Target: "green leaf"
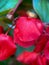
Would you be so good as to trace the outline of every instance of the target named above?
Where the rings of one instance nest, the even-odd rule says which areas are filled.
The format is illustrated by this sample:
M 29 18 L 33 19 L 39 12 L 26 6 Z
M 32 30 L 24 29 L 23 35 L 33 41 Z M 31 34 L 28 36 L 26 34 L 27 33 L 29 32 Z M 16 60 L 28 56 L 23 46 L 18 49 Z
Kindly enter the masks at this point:
M 4 31 L 7 31 L 10 26 L 9 25 L 13 26 L 12 25 L 12 21 L 4 17 L 0 17 L 0 26 L 3 26 L 4 27 Z
M 19 0 L 1 0 L 0 3 L 0 17 L 3 16 L 4 16 L 12 9 L 16 7 L 19 2 Z
M 18 0 L 0 0 L 0 12 L 11 9 L 15 7 L 18 2 Z
M 0 65 L 8 65 L 8 64 L 11 60 L 11 58 L 8 59 L 4 61 L 0 61 Z
M 8 30 L 10 24 L 11 25 L 12 25 L 12 21 L 10 20 L 5 17 L 0 17 L 0 25 L 3 26 L 5 31 Z
M 32 0 L 33 2 L 33 6 L 36 12 L 39 16 L 42 21 L 48 23 L 49 23 L 49 0 Z
M 6 13 L 7 15 L 10 10 L 5 10 L 7 11 L 0 12 L 0 17 L 5 16 L 6 16 Z
M 34 47 L 35 46 L 32 46 L 28 48 L 24 48 L 20 46 L 17 46 L 16 55 L 17 56 L 23 52 L 24 51 L 33 51 Z
M 5 17 L 0 17 L 0 24 L 3 20 L 4 22 L 4 23 L 8 24 L 12 24 L 12 21 Z

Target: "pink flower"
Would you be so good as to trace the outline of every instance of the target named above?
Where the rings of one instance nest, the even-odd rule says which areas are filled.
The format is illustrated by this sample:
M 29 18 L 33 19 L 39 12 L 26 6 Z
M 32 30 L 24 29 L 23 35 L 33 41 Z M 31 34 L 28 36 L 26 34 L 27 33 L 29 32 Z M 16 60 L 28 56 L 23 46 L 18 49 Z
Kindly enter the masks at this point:
M 16 19 L 17 23 L 16 21 L 16 26 L 14 30 L 14 41 L 18 44 L 23 47 L 28 47 L 32 46 L 35 42 L 35 40 L 37 40 L 41 34 L 43 30 L 43 25 L 41 21 L 42 20 L 40 20 L 36 18 L 23 17 L 19 17 L 17 21 Z
M 16 47 L 13 41 L 12 37 L 9 36 L 4 34 L 0 34 L 0 61 L 2 61 L 7 59 L 12 55 L 15 53 L 16 49 Z

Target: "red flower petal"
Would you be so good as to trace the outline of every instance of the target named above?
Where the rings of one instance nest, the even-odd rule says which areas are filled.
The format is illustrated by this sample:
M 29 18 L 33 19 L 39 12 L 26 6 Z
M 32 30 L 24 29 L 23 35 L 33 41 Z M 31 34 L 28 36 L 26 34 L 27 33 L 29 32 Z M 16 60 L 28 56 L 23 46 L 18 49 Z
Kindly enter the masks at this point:
M 0 34 L 0 61 L 1 61 L 5 60 L 15 53 L 16 49 L 16 47 L 11 37 L 7 35 L 4 34 Z
M 28 47 L 33 45 L 35 40 L 40 36 L 43 29 L 43 24 L 42 26 L 41 20 L 40 20 L 36 18 L 32 18 L 24 17 L 20 17 L 17 21 L 16 26 L 14 30 L 14 38 L 15 42 L 19 44 L 20 46 L 24 47 Z M 37 23 L 36 24 L 36 22 L 37 22 Z M 18 41 L 17 42 L 17 40 L 18 40 Z M 27 43 L 28 43 L 28 44 L 27 45 Z
M 41 58 L 42 60 L 43 65 L 47 65 L 46 62 L 47 64 L 47 60 L 45 56 L 44 56 Z
M 39 41 L 38 39 L 37 43 L 35 47 L 35 50 L 33 51 L 38 52 L 42 52 L 45 46 L 49 39 L 49 36 L 46 34 L 42 34 L 40 38 L 39 36 Z
M 37 57 L 39 55 L 34 52 L 33 53 L 31 52 L 24 52 L 18 56 L 17 59 L 18 61 L 26 64 L 29 64 L 32 63 Z
M 3 33 L 3 29 L 4 30 L 2 26 L 0 26 L 0 34 Z
M 49 33 L 49 25 L 47 25 L 46 28 L 46 32 Z
M 46 58 L 49 59 L 49 40 L 45 47 L 44 52 Z
M 24 52 L 18 56 L 17 59 L 18 61 L 28 65 L 46 65 L 46 58 L 44 56 L 42 57 L 38 54 L 34 52 Z

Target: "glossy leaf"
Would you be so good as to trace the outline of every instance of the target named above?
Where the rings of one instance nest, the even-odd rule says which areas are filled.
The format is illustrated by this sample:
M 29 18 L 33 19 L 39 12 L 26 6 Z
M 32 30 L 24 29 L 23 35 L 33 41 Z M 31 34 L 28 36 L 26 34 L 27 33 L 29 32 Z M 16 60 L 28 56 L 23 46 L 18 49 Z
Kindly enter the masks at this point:
M 33 2 L 33 6 L 36 12 L 39 16 L 41 20 L 47 23 L 49 23 L 49 0 L 32 0 Z
M 7 10 L 8 10 L 15 7 L 18 2 L 18 0 L 1 0 L 0 3 L 0 12 Z
M 11 10 L 5 10 L 7 11 L 0 12 L 0 18 L 2 16 L 6 16 L 6 14 Z

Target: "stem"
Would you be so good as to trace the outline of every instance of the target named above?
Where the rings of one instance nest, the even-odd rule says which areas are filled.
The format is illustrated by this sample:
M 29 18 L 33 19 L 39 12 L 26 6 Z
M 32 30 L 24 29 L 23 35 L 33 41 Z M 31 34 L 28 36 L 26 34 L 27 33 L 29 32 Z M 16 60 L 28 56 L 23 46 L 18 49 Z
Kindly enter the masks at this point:
M 8 13 L 6 17 L 11 20 L 13 19 L 13 16 L 20 4 L 21 4 L 22 0 L 19 0 L 19 1 L 14 9 L 10 9 L 12 10 Z
M 12 28 L 8 28 L 8 32 L 7 30 L 6 35 L 8 34 L 11 29 Z
M 13 25 L 12 26 L 8 28 L 7 32 L 5 34 L 7 35 L 11 29 L 12 29 Z

